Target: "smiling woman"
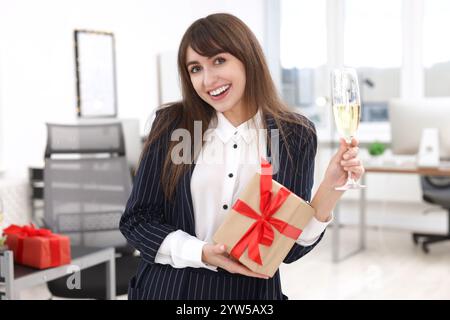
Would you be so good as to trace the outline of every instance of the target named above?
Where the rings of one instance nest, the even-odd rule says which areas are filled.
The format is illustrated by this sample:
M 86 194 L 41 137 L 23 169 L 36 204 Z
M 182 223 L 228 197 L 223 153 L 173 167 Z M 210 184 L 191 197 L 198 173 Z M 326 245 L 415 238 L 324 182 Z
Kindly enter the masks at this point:
M 216 111 L 221 112 L 236 126 L 240 124 L 239 121 L 243 116 L 242 112 L 246 111 L 242 99 L 245 90 L 246 80 L 245 66 L 239 59 L 228 53 L 221 53 L 210 58 L 205 57 L 197 53 L 189 46 L 187 49 L 187 67 L 193 87 L 200 97 L 215 109 Z
M 261 158 L 271 160 L 277 167 L 272 178 L 306 201 L 311 200 L 317 139 L 313 125 L 306 117 L 293 112 L 279 99 L 260 45 L 251 30 L 238 17 L 219 13 L 197 20 L 187 29 L 180 43 L 178 54 L 178 70 L 181 82 L 182 100 L 163 106 L 158 111 L 142 154 L 133 189 L 120 223 L 120 229 L 129 242 L 141 253 L 142 261 L 129 286 L 129 299 L 284 299 L 278 269 L 272 277 L 251 270 L 229 255 L 230 250 L 220 243 L 213 243 L 213 235 L 224 221 L 226 214 L 255 174 L 261 172 Z M 347 171 L 359 178 L 362 173 L 355 145 L 349 149 L 343 144 L 331 161 L 324 179 L 310 205 L 318 211 L 298 237 L 285 258 L 284 263 L 294 262 L 312 250 L 322 238 L 325 228 L 331 220 L 331 209 L 342 194 L 332 187 L 346 180 Z M 222 149 L 220 161 L 212 163 L 204 161 L 202 155 L 217 154 Z M 179 145 L 188 145 L 182 151 L 182 157 L 188 155 L 189 161 L 177 162 Z M 181 144 L 176 138 L 181 131 L 186 134 Z M 260 133 L 259 139 L 252 139 L 251 130 Z M 194 137 L 194 143 L 187 137 Z

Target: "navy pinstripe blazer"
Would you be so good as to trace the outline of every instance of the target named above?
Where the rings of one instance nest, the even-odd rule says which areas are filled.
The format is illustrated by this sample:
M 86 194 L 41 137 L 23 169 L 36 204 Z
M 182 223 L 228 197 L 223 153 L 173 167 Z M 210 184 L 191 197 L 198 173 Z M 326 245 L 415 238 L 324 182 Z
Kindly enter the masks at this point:
M 171 266 L 155 263 L 155 256 L 162 242 L 170 232 L 180 229 L 195 236 L 195 225 L 190 187 L 190 182 L 195 163 L 180 180 L 173 200 L 169 201 L 164 197 L 161 185 L 160 177 L 171 131 L 152 144 L 142 160 L 136 174 L 133 189 L 120 222 L 120 230 L 131 245 L 141 252 L 141 260 L 136 274 L 130 281 L 128 293 L 130 299 L 272 299 L 286 299 L 282 292 L 279 271 L 271 278 L 267 280 L 248 277 L 230 273 L 221 269 L 217 272 L 202 268 L 186 268 L 178 269 Z M 287 146 L 281 138 L 279 148 L 279 169 L 273 178 L 303 199 L 310 200 L 313 183 L 314 162 L 317 146 L 317 136 L 301 126 L 286 124 L 285 128 L 287 144 L 289 144 L 293 162 L 287 157 Z M 305 247 L 295 243 L 283 263 L 292 263 L 311 251 L 323 237 L 323 232 L 318 241 L 312 245 Z M 271 129 L 277 129 L 274 118 L 266 117 L 269 135 Z M 165 108 L 157 113 L 156 123 L 165 110 Z M 269 157 L 270 162 L 270 150 L 267 150 Z

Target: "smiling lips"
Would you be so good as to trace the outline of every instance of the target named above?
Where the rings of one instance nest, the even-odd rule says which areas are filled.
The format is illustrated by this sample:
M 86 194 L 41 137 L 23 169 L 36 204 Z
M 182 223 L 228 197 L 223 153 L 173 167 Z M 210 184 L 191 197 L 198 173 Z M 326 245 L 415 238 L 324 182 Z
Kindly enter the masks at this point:
M 216 89 L 212 90 L 208 92 L 210 96 L 213 100 L 217 100 L 221 99 L 226 96 L 227 92 L 228 94 L 229 88 L 232 86 L 229 84 L 225 85 L 224 85 Z

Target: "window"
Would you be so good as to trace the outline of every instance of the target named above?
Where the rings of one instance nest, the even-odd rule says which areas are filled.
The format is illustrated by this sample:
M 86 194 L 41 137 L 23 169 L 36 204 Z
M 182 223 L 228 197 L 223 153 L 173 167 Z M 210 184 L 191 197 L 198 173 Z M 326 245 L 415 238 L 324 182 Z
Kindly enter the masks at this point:
M 319 110 L 325 110 L 328 103 L 325 98 L 329 96 L 329 70 L 338 65 L 343 65 L 356 68 L 359 75 L 362 105 L 362 121 L 368 123 L 388 120 L 388 101 L 392 98 L 415 98 L 439 96 L 450 96 L 450 42 L 446 40 L 450 37 L 450 1 L 446 0 L 321 0 L 317 1 L 299 0 L 278 0 L 280 7 L 280 56 L 275 57 L 281 62 L 282 76 L 281 86 L 284 99 L 291 105 L 298 107 L 317 124 L 327 117 Z
M 423 58 L 425 85 L 425 96 L 450 96 L 450 42 L 448 41 L 450 34 L 450 21 L 449 17 L 450 9 L 450 1 L 446 0 L 426 0 L 424 4 L 423 44 Z
M 280 37 L 280 56 L 282 72 L 282 95 L 285 102 L 291 106 L 301 108 L 301 111 L 317 124 L 320 124 L 321 113 L 319 108 L 323 101 L 323 97 L 328 96 L 326 82 L 328 81 L 326 65 L 327 63 L 326 0 L 281 0 L 280 5 L 281 18 Z
M 402 39 L 401 0 L 346 0 L 345 5 L 344 50 L 344 61 L 345 65 L 356 68 L 358 73 L 361 94 L 362 112 L 361 121 L 386 121 L 388 117 L 387 103 L 389 99 L 400 96 L 400 78 L 402 62 Z
M 329 71 L 333 63 L 343 63 L 348 66 L 356 68 L 359 76 L 362 104 L 362 122 L 386 121 L 388 117 L 387 103 L 389 99 L 400 96 L 400 81 L 402 62 L 402 0 L 347 0 L 336 5 L 324 0 L 317 1 L 299 0 L 280 0 L 281 25 L 280 30 L 280 57 L 282 72 L 281 86 L 283 98 L 289 105 L 297 107 L 319 125 L 325 113 L 320 111 L 328 104 L 325 98 L 329 96 Z M 339 34 L 334 25 L 330 26 L 327 17 L 327 8 L 329 16 L 343 26 L 343 35 Z M 337 57 L 343 47 L 343 61 L 327 61 L 328 56 Z M 332 47 L 333 40 L 338 41 L 337 47 Z M 342 7 L 343 15 L 339 14 Z M 332 45 L 327 49 L 327 43 Z

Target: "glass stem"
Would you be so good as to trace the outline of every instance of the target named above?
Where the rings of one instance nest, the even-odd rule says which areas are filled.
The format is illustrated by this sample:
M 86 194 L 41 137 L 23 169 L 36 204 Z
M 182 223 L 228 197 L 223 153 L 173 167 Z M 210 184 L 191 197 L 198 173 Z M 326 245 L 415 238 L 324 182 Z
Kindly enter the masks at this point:
M 347 184 L 354 184 L 356 183 L 352 177 L 351 178 L 351 173 L 352 172 L 348 171 L 348 175 Z
M 356 183 L 353 178 L 352 179 L 351 173 L 349 170 L 347 173 L 348 176 L 346 185 L 347 184 L 352 184 L 352 185 L 356 184 Z M 347 148 L 349 150 L 351 146 L 352 137 L 344 139 L 346 140 Z

